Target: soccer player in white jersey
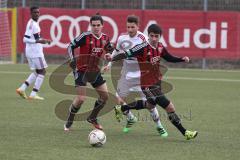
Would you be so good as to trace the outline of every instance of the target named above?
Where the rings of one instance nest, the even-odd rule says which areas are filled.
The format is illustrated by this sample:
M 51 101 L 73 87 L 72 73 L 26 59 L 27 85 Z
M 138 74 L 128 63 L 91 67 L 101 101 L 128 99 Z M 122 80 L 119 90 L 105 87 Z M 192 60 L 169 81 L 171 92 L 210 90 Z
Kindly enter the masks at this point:
M 136 58 L 130 58 L 132 59 L 123 60 L 123 65 L 121 73 L 121 77 L 118 82 L 116 95 L 117 99 L 117 104 L 115 107 L 115 111 L 117 120 L 120 121 L 122 117 L 121 118 L 122 113 L 127 116 L 127 125 L 123 128 L 123 132 L 127 133 L 135 122 L 137 122 L 137 119 L 129 109 L 143 109 L 145 105 L 144 104 L 146 100 L 145 96 L 142 92 L 140 86 L 140 71 L 138 62 Z M 142 32 L 138 31 L 139 27 L 139 19 L 136 15 L 131 15 L 127 17 L 127 33 L 120 35 L 117 41 L 116 50 L 112 53 L 117 55 L 117 52 L 123 50 L 127 50 L 133 47 L 146 41 L 146 37 Z M 161 124 L 158 111 L 156 107 L 149 110 L 154 122 L 157 124 L 157 129 L 159 133 L 162 137 L 167 137 L 168 134 Z M 127 97 L 129 96 L 130 92 L 134 92 L 134 91 L 139 93 L 142 100 L 138 100 L 136 103 L 127 105 L 125 102 Z M 108 67 L 112 66 L 109 62 Z M 106 71 L 110 68 L 105 68 Z
M 23 40 L 26 45 L 25 52 L 29 65 L 30 69 L 33 70 L 33 71 L 25 81 L 16 91 L 21 97 L 25 99 L 29 99 L 44 100 L 44 98 L 39 96 L 38 94 L 37 94 L 44 80 L 45 75 L 46 71 L 45 68 L 47 68 L 47 64 L 44 57 L 42 44 L 50 44 L 51 42 L 50 40 L 44 39 L 40 37 L 40 32 L 41 30 L 39 25 L 37 22 L 40 15 L 39 7 L 32 7 L 30 8 L 31 18 L 27 24 L 25 34 Z M 25 91 L 33 82 L 34 84 L 31 94 L 28 98 L 25 92 Z

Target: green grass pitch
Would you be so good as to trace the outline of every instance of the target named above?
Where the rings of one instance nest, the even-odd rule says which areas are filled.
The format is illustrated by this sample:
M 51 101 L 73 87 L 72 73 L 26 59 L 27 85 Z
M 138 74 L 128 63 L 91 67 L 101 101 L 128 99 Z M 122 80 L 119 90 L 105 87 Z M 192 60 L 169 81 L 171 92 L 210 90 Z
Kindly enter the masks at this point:
M 89 145 L 87 137 L 92 128 L 90 124 L 86 122 L 78 122 L 74 123 L 72 132 L 67 134 L 63 131 L 64 121 L 57 118 L 54 111 L 55 105 L 60 101 L 66 99 L 72 99 L 74 96 L 58 93 L 48 86 L 49 75 L 57 65 L 48 67 L 48 74 L 41 89 L 41 94 L 47 100 L 41 101 L 30 101 L 21 99 L 14 91 L 23 82 L 30 72 L 27 65 L 0 65 L 0 160 L 78 160 L 82 159 L 87 160 L 123 160 L 127 159 L 132 160 L 152 160 L 156 159 L 173 160 L 203 160 L 207 159 L 212 160 L 237 160 L 240 156 L 240 119 L 240 71 L 229 71 L 178 69 L 171 69 L 167 72 L 166 81 L 172 83 L 175 89 L 166 95 L 174 102 L 177 112 L 181 116 L 183 125 L 189 129 L 198 130 L 199 134 L 197 138 L 187 142 L 182 135 L 171 124 L 166 118 L 164 110 L 159 107 L 162 122 L 169 134 L 168 138 L 162 139 L 155 130 L 155 125 L 151 120 L 148 112 L 146 110 L 133 112 L 138 116 L 139 121 L 128 134 L 122 132 L 123 123 L 116 122 L 113 111 L 99 118 L 102 124 L 107 137 L 107 142 L 102 148 L 94 148 Z M 94 101 L 88 99 L 83 106 L 83 110 L 87 110 L 91 109 Z M 67 83 L 73 83 L 70 75 Z M 105 79 L 109 80 L 109 75 L 105 74 Z

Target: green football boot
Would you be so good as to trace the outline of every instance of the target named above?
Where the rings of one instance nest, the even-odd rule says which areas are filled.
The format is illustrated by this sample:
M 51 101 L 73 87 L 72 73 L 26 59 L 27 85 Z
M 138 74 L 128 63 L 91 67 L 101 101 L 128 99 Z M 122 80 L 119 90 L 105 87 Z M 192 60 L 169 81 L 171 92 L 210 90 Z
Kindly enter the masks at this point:
M 123 120 L 123 114 L 121 110 L 121 105 L 116 105 L 115 107 L 114 105 L 115 117 L 118 122 L 122 122 L 120 121 Z
M 196 131 L 191 131 L 187 130 L 186 129 L 185 136 L 187 140 L 194 139 L 198 134 L 198 132 Z
M 158 127 L 156 128 L 161 137 L 165 138 L 168 137 L 168 134 L 166 130 L 162 127 Z
M 131 127 L 132 127 L 133 124 L 137 122 L 137 117 L 134 116 L 133 118 L 128 120 L 127 118 L 127 123 L 125 127 L 123 128 L 123 132 L 126 133 L 128 133 L 129 132 Z

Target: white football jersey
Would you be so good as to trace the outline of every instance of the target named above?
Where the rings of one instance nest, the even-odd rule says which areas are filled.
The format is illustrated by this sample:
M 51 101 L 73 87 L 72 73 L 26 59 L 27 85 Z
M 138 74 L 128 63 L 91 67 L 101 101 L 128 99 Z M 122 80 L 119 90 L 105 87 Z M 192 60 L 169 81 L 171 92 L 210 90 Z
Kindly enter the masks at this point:
M 40 39 L 40 34 L 41 30 L 39 24 L 35 21 L 32 19 L 30 19 L 27 24 L 25 33 L 24 38 L 25 39 L 24 42 L 26 43 L 25 54 L 26 52 L 26 57 L 31 58 L 43 57 L 43 48 L 42 44 L 34 42 L 38 39 Z
M 120 35 L 117 42 L 116 49 L 121 50 L 125 50 L 125 51 L 132 48 L 137 45 L 142 43 L 148 39 L 146 37 L 142 32 L 138 31 L 136 35 L 134 37 L 130 37 L 127 33 Z M 121 74 L 126 76 L 126 79 L 139 78 L 140 76 L 140 71 L 137 59 L 135 58 L 132 58 L 128 59 L 124 59 L 123 64 L 122 70 Z

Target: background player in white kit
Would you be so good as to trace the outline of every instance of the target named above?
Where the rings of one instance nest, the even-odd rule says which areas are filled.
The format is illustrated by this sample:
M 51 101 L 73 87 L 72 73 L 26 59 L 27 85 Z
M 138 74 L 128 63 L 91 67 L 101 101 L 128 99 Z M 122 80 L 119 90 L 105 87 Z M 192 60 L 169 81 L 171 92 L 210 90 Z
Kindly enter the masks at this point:
M 118 82 L 117 89 L 116 98 L 117 96 L 117 104 L 115 107 L 116 117 L 118 121 L 120 121 L 122 117 L 119 116 L 123 114 L 118 113 L 118 112 L 122 112 L 122 113 L 127 116 L 127 123 L 125 127 L 123 128 L 123 132 L 128 132 L 131 126 L 136 122 L 137 122 L 137 119 L 129 109 L 143 109 L 144 105 L 146 99 L 144 94 L 142 92 L 140 86 L 140 71 L 138 62 L 136 58 L 132 58 L 132 59 L 123 60 L 123 65 L 121 73 L 121 77 Z M 113 54 L 117 54 L 117 50 L 121 51 L 122 50 L 127 50 L 133 47 L 146 41 L 146 37 L 145 36 L 142 32 L 138 31 L 139 27 L 139 19 L 136 15 L 131 15 L 127 17 L 127 33 L 120 35 L 117 41 L 116 49 Z M 164 137 L 168 136 L 167 132 L 166 131 L 163 127 L 160 121 L 158 110 L 157 111 L 156 107 L 150 110 L 149 110 L 152 117 L 154 121 L 157 125 L 157 129 L 161 136 Z M 136 91 L 139 93 L 142 100 L 138 100 L 136 103 L 132 104 L 126 105 L 126 99 L 131 91 Z M 111 62 L 110 64 L 107 66 L 111 66 Z
M 43 82 L 46 71 L 45 68 L 47 68 L 47 64 L 44 57 L 42 44 L 50 44 L 51 42 L 50 40 L 44 39 L 40 37 L 40 32 L 41 30 L 39 25 L 37 22 L 40 15 L 39 8 L 40 7 L 31 7 L 30 10 L 31 15 L 31 19 L 28 22 L 26 27 L 26 31 L 23 39 L 24 43 L 26 43 L 25 53 L 29 64 L 30 69 L 33 70 L 33 71 L 25 81 L 16 91 L 22 98 L 27 99 L 31 99 L 44 100 L 44 98 L 39 96 L 38 96 L 37 92 L 38 92 Z M 34 83 L 33 89 L 29 97 L 27 97 L 25 91 L 27 88 L 29 86 Z

